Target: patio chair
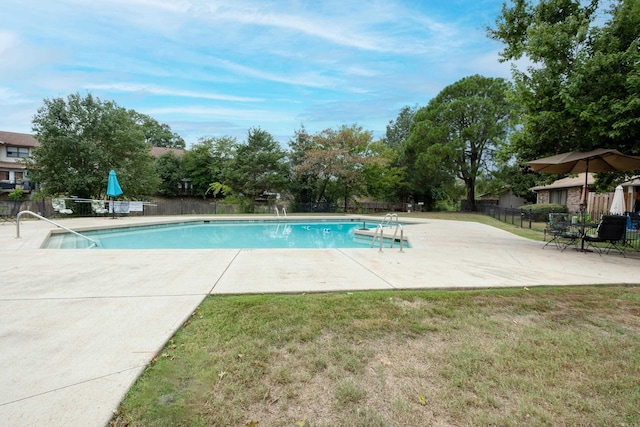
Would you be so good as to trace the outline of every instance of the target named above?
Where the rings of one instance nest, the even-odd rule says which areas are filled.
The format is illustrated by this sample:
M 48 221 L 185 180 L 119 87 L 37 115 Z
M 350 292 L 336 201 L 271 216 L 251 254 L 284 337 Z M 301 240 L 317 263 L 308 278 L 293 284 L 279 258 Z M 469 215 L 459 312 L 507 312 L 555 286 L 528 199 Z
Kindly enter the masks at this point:
M 51 201 L 52 203 L 53 211 L 59 214 L 73 214 L 73 210 L 66 208 L 65 200 L 61 198 L 55 198 Z
M 92 200 L 91 203 L 91 207 L 93 212 L 99 215 L 106 214 L 110 211 L 105 207 L 105 201 L 101 200 Z
M 562 251 L 570 245 L 574 244 L 578 241 L 580 234 L 573 224 L 567 221 L 567 214 L 561 213 L 549 213 L 549 220 L 547 230 L 551 238 L 543 247 L 543 249 L 548 245 L 553 244 Z
M 601 255 L 603 251 L 607 253 L 614 248 L 625 257 L 624 247 L 626 238 L 626 225 L 627 221 L 625 216 L 611 215 L 604 215 L 598 225 L 596 235 L 584 235 L 583 240 L 587 243 L 587 247 L 591 247 Z M 607 245 L 604 248 L 596 246 L 595 243 L 604 243 Z

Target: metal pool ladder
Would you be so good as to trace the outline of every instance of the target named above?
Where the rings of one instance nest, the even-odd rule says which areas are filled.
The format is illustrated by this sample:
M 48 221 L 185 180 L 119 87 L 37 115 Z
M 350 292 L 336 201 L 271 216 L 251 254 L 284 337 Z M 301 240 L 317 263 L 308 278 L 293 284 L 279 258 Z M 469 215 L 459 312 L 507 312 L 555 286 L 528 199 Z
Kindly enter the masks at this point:
M 404 240 L 403 235 L 403 229 L 402 225 L 398 222 L 398 215 L 394 213 L 387 213 L 381 223 L 377 226 L 372 239 L 371 247 L 373 248 L 375 244 L 377 238 L 379 238 L 379 252 L 382 252 L 383 244 L 383 238 L 384 226 L 387 225 L 392 228 L 395 224 L 395 228 L 394 233 L 390 243 L 390 247 L 392 249 L 398 233 L 398 229 L 400 232 L 400 252 L 403 252 L 403 244 Z
M 28 210 L 18 212 L 16 219 L 16 232 L 17 230 L 16 238 L 20 238 L 20 217 L 24 214 L 28 214 L 45 221 L 50 223 L 71 233 L 84 239 L 92 243 L 88 248 L 96 247 L 98 246 L 98 242 L 71 229 L 53 221 L 46 218 L 38 214 Z
M 275 210 L 276 215 L 279 219 L 280 215 L 280 214 L 277 206 L 274 208 Z M 284 207 L 282 208 L 283 216 L 286 217 L 287 217 L 286 208 Z

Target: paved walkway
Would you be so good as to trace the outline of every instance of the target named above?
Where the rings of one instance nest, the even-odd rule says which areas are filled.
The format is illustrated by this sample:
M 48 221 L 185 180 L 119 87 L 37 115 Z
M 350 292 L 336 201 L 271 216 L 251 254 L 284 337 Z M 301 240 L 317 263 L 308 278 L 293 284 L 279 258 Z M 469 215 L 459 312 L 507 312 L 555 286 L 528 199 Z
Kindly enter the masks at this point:
M 104 426 L 129 388 L 151 359 L 207 295 L 277 292 L 349 291 L 371 289 L 522 287 L 544 285 L 615 284 L 640 284 L 640 258 L 557 250 L 503 231 L 476 223 L 425 219 L 404 228 L 413 247 L 400 253 L 398 249 L 374 249 L 246 250 L 46 250 L 38 248 L 54 226 L 43 221 L 22 220 L 21 238 L 17 240 L 15 224 L 0 225 L 0 426 Z M 118 219 L 98 218 L 62 219 L 61 223 L 71 228 L 165 221 L 170 218 L 135 217 Z

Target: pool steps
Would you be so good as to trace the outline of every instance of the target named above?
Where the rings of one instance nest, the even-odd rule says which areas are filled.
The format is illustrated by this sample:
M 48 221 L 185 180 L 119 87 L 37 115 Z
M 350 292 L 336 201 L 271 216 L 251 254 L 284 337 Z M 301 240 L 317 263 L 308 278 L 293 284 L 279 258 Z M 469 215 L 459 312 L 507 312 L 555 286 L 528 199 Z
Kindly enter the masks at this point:
M 45 221 L 54 225 L 59 228 L 63 229 L 75 235 L 80 237 L 91 244 L 87 244 L 87 248 L 98 246 L 98 242 L 82 234 L 75 231 L 56 222 L 46 218 L 34 212 L 27 210 L 25 210 L 18 213 L 16 219 L 16 238 L 20 238 L 20 217 L 23 215 L 30 215 Z

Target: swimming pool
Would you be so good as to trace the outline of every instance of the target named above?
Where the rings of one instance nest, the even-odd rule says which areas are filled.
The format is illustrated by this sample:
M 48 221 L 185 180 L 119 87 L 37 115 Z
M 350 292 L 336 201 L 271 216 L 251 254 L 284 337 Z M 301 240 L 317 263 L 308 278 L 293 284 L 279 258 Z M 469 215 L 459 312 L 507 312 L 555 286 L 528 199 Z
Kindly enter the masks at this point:
M 275 248 L 370 248 L 372 237 L 355 233 L 364 226 L 371 231 L 375 230 L 376 223 L 367 224 L 360 220 L 307 221 L 200 221 L 106 229 L 82 232 L 82 234 L 98 242 L 97 249 L 242 249 Z M 51 234 L 42 247 L 52 249 L 73 249 L 90 247 L 91 242 L 69 233 Z

